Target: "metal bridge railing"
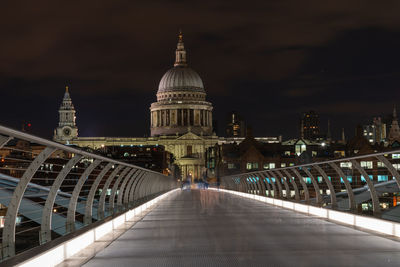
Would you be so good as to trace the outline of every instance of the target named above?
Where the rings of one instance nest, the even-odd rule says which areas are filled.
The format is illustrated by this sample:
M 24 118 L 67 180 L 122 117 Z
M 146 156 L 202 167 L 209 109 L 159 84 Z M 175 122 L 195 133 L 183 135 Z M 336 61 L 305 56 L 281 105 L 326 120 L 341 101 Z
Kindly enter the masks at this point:
M 389 220 L 400 222 L 400 177 L 399 173 L 400 167 L 400 150 L 393 150 L 384 152 L 357 156 L 282 168 L 263 170 L 221 177 L 221 187 L 226 189 L 296 202 L 359 214 L 370 215 Z
M 122 162 L 114 160 L 15 130 L 0 126 L 0 205 L 1 259 L 6 259 L 28 249 L 48 242 L 59 237 L 73 232 L 95 222 L 107 219 L 130 209 L 165 192 L 177 187 L 177 183 L 173 177 Z

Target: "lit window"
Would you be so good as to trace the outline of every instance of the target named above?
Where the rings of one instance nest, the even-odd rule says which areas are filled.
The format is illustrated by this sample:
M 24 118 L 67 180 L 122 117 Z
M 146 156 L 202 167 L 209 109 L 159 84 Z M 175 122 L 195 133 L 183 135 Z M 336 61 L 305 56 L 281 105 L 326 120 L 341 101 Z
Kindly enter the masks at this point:
M 392 159 L 399 159 L 400 158 L 400 154 L 392 154 Z
M 378 161 L 377 163 L 377 167 L 380 168 L 385 168 L 385 164 L 382 162 Z
M 362 182 L 366 182 L 365 178 L 363 177 L 365 176 L 361 176 L 361 180 Z M 370 180 L 374 179 L 373 178 L 373 175 L 368 175 Z
M 349 183 L 352 183 L 352 176 L 347 176 L 347 179 Z M 341 183 L 344 183 L 343 178 L 341 178 Z
M 253 169 L 258 169 L 258 164 L 257 162 L 249 163 L 249 161 L 246 165 L 246 169 L 250 170 Z
M 352 167 L 352 163 L 350 162 L 341 162 L 340 165 L 341 168 L 351 168 Z
M 286 167 L 286 163 L 281 163 L 281 167 L 284 168 L 282 167 Z
M 360 164 L 362 168 L 367 169 L 372 169 L 373 167 L 373 162 L 371 161 L 361 161 Z
M 275 168 L 275 163 L 270 163 L 269 166 L 270 170 L 271 169 Z
M 378 175 L 378 182 L 383 182 L 388 181 L 388 175 Z
M 235 169 L 236 167 L 234 163 L 228 163 L 228 169 Z

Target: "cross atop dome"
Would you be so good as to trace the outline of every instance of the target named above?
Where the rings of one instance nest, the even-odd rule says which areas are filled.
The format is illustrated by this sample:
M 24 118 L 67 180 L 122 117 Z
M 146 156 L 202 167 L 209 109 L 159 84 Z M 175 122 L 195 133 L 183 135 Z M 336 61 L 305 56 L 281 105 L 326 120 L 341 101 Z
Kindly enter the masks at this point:
M 181 29 L 180 28 L 178 38 L 178 42 L 183 43 L 183 34 Z

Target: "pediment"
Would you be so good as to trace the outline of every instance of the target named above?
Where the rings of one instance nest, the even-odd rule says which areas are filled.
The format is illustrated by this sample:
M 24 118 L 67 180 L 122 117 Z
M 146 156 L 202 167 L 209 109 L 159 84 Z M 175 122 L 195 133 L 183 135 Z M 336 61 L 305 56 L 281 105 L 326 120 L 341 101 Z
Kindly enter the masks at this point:
M 185 134 L 176 139 L 177 140 L 204 140 L 203 138 L 191 132 L 189 132 Z

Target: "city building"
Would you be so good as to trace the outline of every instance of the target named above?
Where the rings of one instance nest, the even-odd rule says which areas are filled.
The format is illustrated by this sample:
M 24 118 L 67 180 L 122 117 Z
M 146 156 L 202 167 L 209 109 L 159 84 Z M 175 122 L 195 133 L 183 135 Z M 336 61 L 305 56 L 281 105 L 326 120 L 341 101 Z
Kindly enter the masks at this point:
M 386 127 L 386 123 L 383 122 L 381 117 L 374 117 L 373 119 L 373 123 L 369 125 L 363 125 L 363 134 L 366 139 L 372 144 L 384 142 L 385 143 L 387 142 L 387 138 L 386 131 L 387 133 Z
M 155 171 L 160 172 L 166 175 L 172 174 L 171 173 L 174 168 L 173 165 L 173 155 L 165 150 L 165 148 L 161 145 L 144 145 L 146 146 L 141 145 L 137 146 L 133 145 L 127 146 L 115 145 L 113 146 L 108 146 L 100 149 L 99 151 L 106 156 L 110 158 L 114 159 L 138 166 Z
M 311 111 L 304 113 L 300 121 L 300 135 L 301 139 L 314 140 L 320 138 L 319 116 L 316 112 L 311 110 Z
M 242 173 L 251 171 L 264 170 L 270 170 L 272 169 L 325 160 L 332 158 L 345 157 L 346 145 L 340 142 L 333 142 L 329 143 L 313 141 L 302 139 L 291 139 L 283 142 L 281 138 L 274 140 L 271 138 L 267 141 L 261 138 L 253 137 L 252 132 L 248 130 L 244 139 L 240 142 L 222 142 L 208 149 L 206 157 L 207 162 L 208 172 L 214 174 L 218 177 Z
M 394 106 L 393 113 L 393 117 L 392 121 L 391 126 L 388 137 L 389 146 L 394 147 L 399 147 L 400 145 L 400 130 L 397 117 L 397 112 L 395 107 Z
M 245 137 L 245 124 L 244 122 L 236 111 L 233 111 L 228 114 L 226 129 L 226 136 L 229 137 Z

